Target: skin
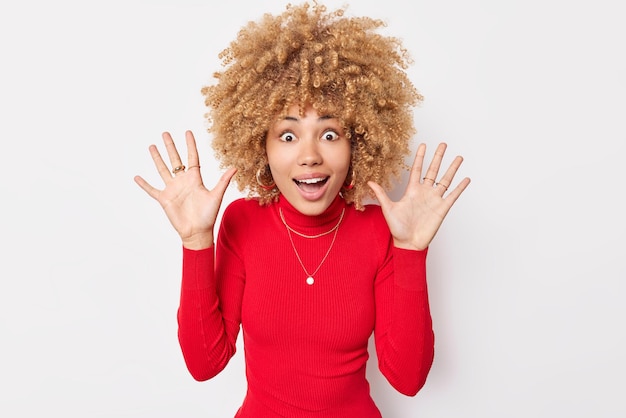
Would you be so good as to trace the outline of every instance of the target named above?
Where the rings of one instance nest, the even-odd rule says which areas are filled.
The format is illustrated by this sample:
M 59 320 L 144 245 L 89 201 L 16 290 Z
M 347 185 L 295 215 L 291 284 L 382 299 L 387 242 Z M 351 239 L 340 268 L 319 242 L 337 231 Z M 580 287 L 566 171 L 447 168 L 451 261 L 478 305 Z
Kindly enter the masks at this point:
M 306 107 L 303 117 L 299 115 L 300 107 L 296 105 L 289 108 L 286 118 L 279 120 L 272 125 L 266 137 L 266 152 L 271 172 L 277 187 L 286 199 L 301 213 L 311 216 L 323 213 L 334 200 L 340 191 L 347 177 L 351 158 L 351 144 L 344 134 L 340 122 L 336 119 L 318 114 L 312 107 Z M 312 187 L 316 181 L 326 179 L 318 184 L 324 185 Z M 311 182 L 309 187 L 301 182 Z
M 449 190 L 455 175 L 463 160 L 461 156 L 456 156 L 441 178 L 436 181 L 447 146 L 445 143 L 439 143 L 433 158 L 423 178 L 422 174 L 426 149 L 426 145 L 422 143 L 418 147 L 405 192 L 401 199 L 396 202 L 391 201 L 387 194 L 381 186 L 373 182 L 368 182 L 380 203 L 396 247 L 412 250 L 422 250 L 428 247 L 439 229 L 448 212 L 461 194 L 470 183 L 470 179 L 466 177 L 453 189 Z
M 189 168 L 185 171 L 173 174 L 163 160 L 156 146 L 151 144 L 149 151 L 159 174 L 166 186 L 161 190 L 156 189 L 139 176 L 134 177 L 135 182 L 149 195 L 160 203 L 172 225 L 180 236 L 183 244 L 186 248 L 198 250 L 213 246 L 214 238 L 213 230 L 222 199 L 228 185 L 236 170 L 232 168 L 226 171 L 221 177 L 214 188 L 210 190 L 204 186 L 200 172 L 199 161 L 195 139 L 191 131 L 186 131 L 186 142 L 188 153 L 188 164 Z M 182 161 L 175 146 L 170 134 L 166 131 L 162 136 L 172 168 L 182 165 Z
M 305 215 L 315 215 L 323 212 L 339 192 L 349 170 L 350 154 L 350 144 L 343 134 L 337 121 L 331 118 L 321 117 L 312 109 L 307 108 L 304 117 L 299 117 L 296 107 L 289 111 L 288 118 L 275 123 L 268 134 L 266 148 L 269 163 L 276 185 L 293 206 Z M 441 178 L 437 180 L 447 147 L 446 143 L 440 143 L 424 175 L 426 144 L 419 144 L 404 195 L 398 202 L 392 201 L 381 186 L 373 182 L 368 182 L 380 204 L 396 247 L 413 250 L 422 250 L 428 247 L 452 206 L 470 183 L 469 177 L 461 180 L 456 187 L 450 188 L 456 173 L 463 161 L 462 156 L 457 156 L 448 167 Z M 183 246 L 193 250 L 208 248 L 214 244 L 214 229 L 218 212 L 226 189 L 236 170 L 232 167 L 223 174 L 213 189 L 206 188 L 201 177 L 198 154 L 193 134 L 187 130 L 186 137 L 188 170 L 173 174 L 164 161 L 155 145 L 150 145 L 149 150 L 157 170 L 165 185 L 163 189 L 157 189 L 137 175 L 134 180 L 146 193 L 159 202 L 171 223 L 181 237 Z M 328 177 L 327 182 L 318 193 L 303 193 L 293 181 L 301 176 Z M 166 132 L 162 136 L 172 168 L 183 164 L 170 134 Z

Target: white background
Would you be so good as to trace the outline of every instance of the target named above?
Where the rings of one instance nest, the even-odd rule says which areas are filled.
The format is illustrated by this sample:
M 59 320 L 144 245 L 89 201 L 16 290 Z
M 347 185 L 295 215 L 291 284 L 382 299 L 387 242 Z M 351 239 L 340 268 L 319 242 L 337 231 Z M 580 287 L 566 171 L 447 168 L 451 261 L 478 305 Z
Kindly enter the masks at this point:
M 383 18 L 389 25 L 383 32 L 400 37 L 415 59 L 410 76 L 427 100 L 415 112 L 418 133 L 413 148 L 422 140 L 432 150 L 439 141 L 449 142 L 449 152 L 467 158 L 460 174 L 473 180 L 433 242 L 429 258 L 429 281 L 436 340 L 436 358 L 425 388 L 413 399 L 394 393 L 371 362 L 369 370 L 374 396 L 386 418 L 485 417 L 626 417 L 623 399 L 626 372 L 625 295 L 624 152 L 626 148 L 626 28 L 618 0 L 412 1 L 353 1 L 347 13 Z M 219 172 L 205 129 L 200 89 L 220 66 L 217 56 L 246 21 L 283 9 L 284 1 L 243 1 L 213 2 L 196 0 L 112 1 L 30 1 L 0 6 L 0 165 L 3 174 L 0 180 L 0 416 L 5 417 L 233 417 L 246 389 L 241 350 L 222 374 L 207 383 L 196 383 L 187 373 L 177 344 L 175 319 L 180 281 L 180 242 L 158 206 L 131 181 L 137 173 L 160 185 L 146 148 L 168 129 L 180 141 L 186 129 L 194 130 L 201 145 L 203 171 L 207 184 L 214 184 Z M 229 188 L 226 202 L 241 196 L 235 187 Z

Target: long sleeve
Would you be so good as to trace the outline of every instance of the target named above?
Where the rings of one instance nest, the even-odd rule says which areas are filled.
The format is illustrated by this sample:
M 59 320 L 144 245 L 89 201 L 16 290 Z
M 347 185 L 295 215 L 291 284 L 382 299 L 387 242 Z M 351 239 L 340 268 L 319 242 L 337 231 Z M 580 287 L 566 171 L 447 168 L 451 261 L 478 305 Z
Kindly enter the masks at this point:
M 204 250 L 195 251 L 183 248 L 183 269 L 180 304 L 178 311 L 178 334 L 179 342 L 188 370 L 195 379 L 201 381 L 212 378 L 225 368 L 236 349 L 236 342 L 240 327 L 241 302 L 245 281 L 243 267 L 236 249 L 230 246 L 228 228 L 229 223 L 226 213 L 220 229 L 220 238 L 216 249 L 212 247 Z M 213 254 L 215 249 L 217 256 Z
M 216 375 L 224 368 L 235 351 L 236 334 L 229 333 L 219 308 L 219 303 L 213 265 L 214 261 L 213 247 L 204 250 L 196 251 L 183 248 L 183 276 L 180 303 L 178 311 L 178 337 L 181 348 L 188 370 L 195 379 L 201 381 L 209 379 Z
M 376 308 L 377 316 L 375 328 L 375 341 L 379 367 L 383 374 L 394 388 L 405 395 L 414 396 L 423 386 L 431 367 L 434 355 L 434 337 L 428 299 L 426 279 L 426 259 L 427 251 L 412 251 L 395 248 L 390 248 L 388 257 L 376 279 Z

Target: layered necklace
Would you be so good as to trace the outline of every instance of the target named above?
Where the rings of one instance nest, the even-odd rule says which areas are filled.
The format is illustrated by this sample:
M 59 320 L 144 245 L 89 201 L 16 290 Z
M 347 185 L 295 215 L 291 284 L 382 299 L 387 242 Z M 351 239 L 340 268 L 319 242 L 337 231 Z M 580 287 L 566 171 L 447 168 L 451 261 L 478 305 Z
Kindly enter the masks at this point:
M 328 231 L 315 235 L 307 235 L 297 231 L 288 225 L 285 219 L 281 208 L 279 208 L 279 214 L 282 221 L 286 228 L 294 252 L 301 266 L 307 277 L 305 282 L 309 285 L 313 285 L 315 281 L 314 277 L 320 269 L 327 258 L 335 242 L 339 228 L 345 213 L 345 206 L 342 211 L 339 219 L 336 225 Z M 307 239 L 316 239 L 334 232 L 334 234 L 329 247 L 321 261 L 313 273 L 309 273 L 304 264 L 297 250 L 293 240 L 292 233 Z

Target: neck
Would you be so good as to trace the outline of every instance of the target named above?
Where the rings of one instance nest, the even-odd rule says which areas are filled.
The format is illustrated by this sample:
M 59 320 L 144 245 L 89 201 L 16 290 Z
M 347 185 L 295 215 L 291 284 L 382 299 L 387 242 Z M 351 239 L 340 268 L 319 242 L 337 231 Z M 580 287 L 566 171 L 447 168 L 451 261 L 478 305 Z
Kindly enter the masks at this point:
M 319 215 L 311 216 L 303 214 L 296 209 L 281 195 L 276 206 L 276 211 L 281 212 L 285 223 L 290 227 L 303 234 L 310 235 L 314 235 L 326 232 L 335 226 L 338 222 L 347 204 L 339 195 L 324 212 Z

